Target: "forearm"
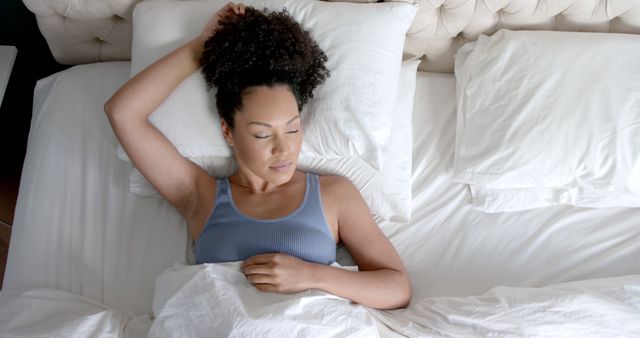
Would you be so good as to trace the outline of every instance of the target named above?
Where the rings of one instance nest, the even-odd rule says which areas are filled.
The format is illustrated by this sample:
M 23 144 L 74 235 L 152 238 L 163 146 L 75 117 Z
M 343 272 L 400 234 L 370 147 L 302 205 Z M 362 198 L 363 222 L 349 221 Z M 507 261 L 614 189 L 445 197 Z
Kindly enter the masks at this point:
M 105 105 L 105 111 L 109 114 L 116 114 L 133 119 L 146 119 L 175 89 L 178 85 L 199 68 L 199 59 L 203 48 L 201 39 L 194 39 L 158 60 L 133 77 L 110 98 Z
M 312 264 L 312 281 L 310 288 L 320 289 L 330 293 L 350 300 L 357 303 L 380 309 L 393 309 L 408 306 L 411 296 L 411 285 L 407 275 L 395 270 L 385 269 L 374 271 L 351 271 L 327 265 Z

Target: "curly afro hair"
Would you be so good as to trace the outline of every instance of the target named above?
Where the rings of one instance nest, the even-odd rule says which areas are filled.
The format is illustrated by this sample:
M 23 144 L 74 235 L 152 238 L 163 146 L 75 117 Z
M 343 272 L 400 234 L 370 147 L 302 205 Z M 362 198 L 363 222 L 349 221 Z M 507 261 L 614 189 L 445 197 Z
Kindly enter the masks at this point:
M 313 95 L 313 90 L 331 75 L 325 65 L 327 56 L 312 37 L 289 14 L 285 8 L 279 12 L 270 11 L 266 8 L 261 11 L 251 7 L 246 7 L 244 15 L 231 15 L 220 21 L 218 27 L 214 33 L 205 43 L 200 63 L 208 88 L 217 87 L 216 104 L 220 116 L 232 129 L 234 125 L 234 116 L 236 111 L 242 108 L 242 95 L 248 87 L 265 85 L 271 87 L 278 85 L 287 85 L 296 99 L 299 112 Z

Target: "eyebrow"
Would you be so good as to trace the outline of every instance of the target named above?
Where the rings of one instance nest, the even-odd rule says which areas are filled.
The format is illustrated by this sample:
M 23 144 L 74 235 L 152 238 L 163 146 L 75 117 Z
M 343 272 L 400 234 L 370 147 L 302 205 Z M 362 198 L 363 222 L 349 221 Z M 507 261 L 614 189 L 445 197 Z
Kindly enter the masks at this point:
M 256 121 L 251 121 L 253 122 L 249 122 L 248 125 L 254 124 L 257 125 L 268 127 L 272 128 L 272 125 L 268 124 L 268 123 Z M 300 118 L 300 115 L 297 115 L 297 116 L 291 119 L 286 123 L 287 125 Z

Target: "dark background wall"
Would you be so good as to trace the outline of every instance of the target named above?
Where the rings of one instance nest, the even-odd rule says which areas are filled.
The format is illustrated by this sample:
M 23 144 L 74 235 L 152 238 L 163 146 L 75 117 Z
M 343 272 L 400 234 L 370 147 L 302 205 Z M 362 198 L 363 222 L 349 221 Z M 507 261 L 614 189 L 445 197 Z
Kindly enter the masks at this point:
M 53 58 L 45 40 L 39 30 L 34 14 L 30 12 L 20 0 L 0 0 L 0 45 L 8 45 L 15 46 L 18 50 L 16 58 L 0 110 L 0 135 L 2 140 L 0 144 L 0 221 L 9 224 L 13 224 L 13 213 L 17 196 L 20 175 L 25 154 L 30 122 L 34 88 L 37 80 L 69 67 L 57 63 Z

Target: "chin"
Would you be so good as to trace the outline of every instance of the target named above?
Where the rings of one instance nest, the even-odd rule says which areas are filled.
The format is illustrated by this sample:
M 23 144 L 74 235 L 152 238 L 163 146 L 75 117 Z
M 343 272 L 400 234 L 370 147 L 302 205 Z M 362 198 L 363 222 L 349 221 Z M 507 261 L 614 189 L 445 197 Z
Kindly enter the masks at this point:
M 297 165 L 293 164 L 285 171 L 281 171 L 270 169 L 272 168 L 267 168 L 268 176 L 268 177 L 273 178 L 268 181 L 272 181 L 274 183 L 280 184 L 288 182 L 293 176 L 296 170 L 296 166 Z

